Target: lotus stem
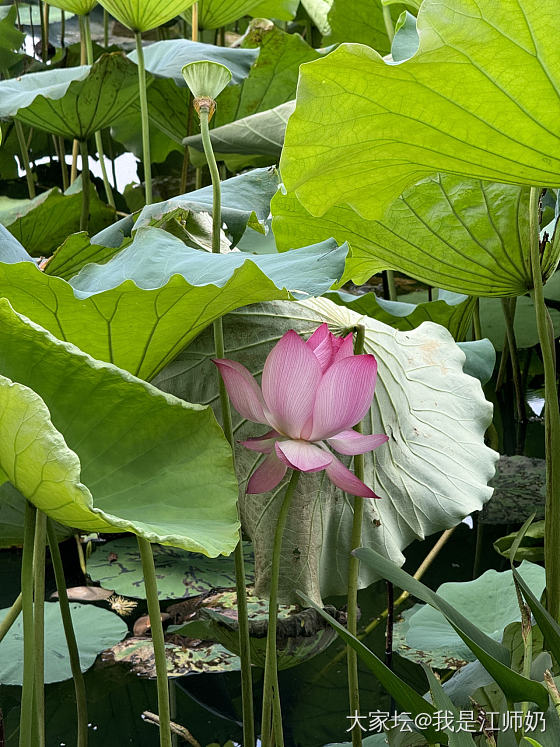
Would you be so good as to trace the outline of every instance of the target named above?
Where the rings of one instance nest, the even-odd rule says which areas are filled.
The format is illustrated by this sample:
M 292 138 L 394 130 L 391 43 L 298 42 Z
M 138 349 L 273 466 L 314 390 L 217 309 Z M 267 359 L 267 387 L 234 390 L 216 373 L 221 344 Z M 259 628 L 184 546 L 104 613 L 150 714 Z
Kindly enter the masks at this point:
M 144 538 L 137 536 L 138 545 L 141 557 L 148 610 L 153 644 L 157 678 L 158 706 L 160 725 L 160 747 L 172 747 L 170 710 L 166 655 L 165 654 L 165 643 L 158 596 L 155 568 L 151 544 Z
M 37 723 L 37 733 L 35 739 L 37 747 L 45 747 L 45 712 L 44 689 L 44 658 L 45 652 L 44 637 L 45 565 L 46 530 L 46 515 L 41 511 L 37 511 L 35 529 L 33 559 L 34 605 L 33 623 L 34 627 L 34 646 L 35 668 L 34 676 L 35 684 L 34 698 Z
M 12 605 L 7 614 L 0 623 L 0 643 L 19 616 L 22 609 L 22 594 L 20 593 Z
M 20 121 L 14 118 L 14 125 L 20 149 L 23 166 L 25 170 L 28 190 L 30 199 L 34 199 L 36 196 L 35 186 L 29 158 L 29 153 L 22 125 Z
M 359 575 L 359 559 L 352 554 L 353 550 L 361 546 L 364 498 L 355 496 L 351 542 L 349 551 L 348 590 L 347 609 L 348 613 L 347 628 L 352 635 L 357 636 L 357 629 L 358 609 L 357 598 Z M 357 655 L 353 648 L 347 646 L 348 685 L 350 709 L 351 714 L 360 713 L 359 685 Z M 365 328 L 362 324 L 356 328 L 356 337 L 354 345 L 354 354 L 358 355 L 364 352 Z M 359 480 L 364 481 L 364 456 L 361 454 L 354 456 L 354 472 Z M 357 724 L 352 730 L 352 747 L 362 747 L 362 732 Z M 353 428 L 358 432 L 362 432 L 361 421 Z
M 243 724 L 244 742 L 245 747 L 253 747 L 255 740 L 249 623 L 242 537 L 239 504 L 238 500 L 239 539 L 234 552 L 238 617 L 239 645 L 241 667 Z M 212 252 L 220 254 L 221 214 L 221 182 L 209 134 L 209 109 L 201 108 L 199 114 L 204 150 L 212 178 L 213 190 Z M 230 403 L 223 379 L 218 371 L 218 380 L 223 430 L 232 450 L 233 465 L 235 470 L 235 442 Z M 218 359 L 225 358 L 225 350 L 222 320 L 220 316 L 213 324 L 215 352 Z
M 539 214 L 540 189 L 531 186 L 529 210 L 531 263 L 533 281 L 532 296 L 535 308 L 538 333 L 543 360 L 545 384 L 545 446 L 546 468 L 545 531 L 545 557 L 547 609 L 556 621 L 560 619 L 560 555 L 558 551 L 560 544 L 560 413 L 556 380 L 556 368 L 553 327 L 544 297 L 540 251 Z
M 382 4 L 383 18 L 387 35 L 390 43 L 392 45 L 395 33 L 393 23 L 389 6 Z
M 45 64 L 48 60 L 49 30 L 49 8 L 47 3 L 43 0 L 39 0 L 39 7 L 41 19 L 41 44 L 42 46 L 41 53 L 42 60 Z
M 261 727 L 261 740 L 263 747 L 272 747 L 271 736 L 271 715 L 274 710 L 274 747 L 283 747 L 283 733 L 280 707 L 273 708 L 273 701 L 276 696 L 279 700 L 277 668 L 277 633 L 278 591 L 279 575 L 282 541 L 287 518 L 299 479 L 300 471 L 293 470 L 286 489 L 276 524 L 274 539 L 270 583 L 268 624 L 263 692 Z
M 33 555 L 36 519 L 36 508 L 26 500 L 24 520 L 24 538 L 21 573 L 22 603 L 24 641 L 23 646 L 23 682 L 21 700 L 19 747 L 32 747 L 32 733 L 34 698 L 34 676 L 35 666 L 33 610 Z
M 149 116 L 148 109 L 145 66 L 141 32 L 137 31 L 135 35 L 138 61 L 138 70 L 139 92 L 141 112 L 142 135 L 143 149 L 143 160 L 145 183 L 145 201 L 147 205 L 153 202 L 152 192 L 151 158 L 150 145 Z
M 474 302 L 473 315 L 473 340 L 479 340 L 483 337 L 482 333 L 480 313 L 480 299 L 477 297 Z
M 52 520 L 47 519 L 47 534 L 51 558 L 53 566 L 60 607 L 62 621 L 66 639 L 75 692 L 77 716 L 77 747 L 87 747 L 88 733 L 87 705 L 85 684 L 80 665 L 79 652 L 73 626 L 62 560 L 54 526 Z
M 101 168 L 104 187 L 108 204 L 115 210 L 115 203 L 107 172 L 101 132 L 97 130 L 94 135 L 96 147 Z M 87 65 L 93 65 L 94 61 L 93 48 L 91 33 L 90 19 L 89 14 L 80 17 L 80 27 L 85 39 L 87 58 Z
M 394 278 L 394 270 L 387 270 L 382 272 L 383 287 L 383 291 L 384 299 L 386 300 L 397 301 L 397 295 L 395 283 Z
M 108 10 L 104 9 L 103 21 L 104 37 L 104 47 L 107 49 L 109 45 L 109 15 Z
M 61 48 L 65 48 L 65 32 L 66 28 L 65 17 L 65 11 L 61 9 L 61 27 L 60 36 L 61 44 Z
M 79 140 L 75 139 L 74 138 L 72 152 L 72 161 L 70 183 L 73 184 L 77 177 L 77 160 L 80 148 Z M 85 66 L 87 58 L 87 53 L 85 39 L 83 32 L 80 36 L 80 64 Z
M 517 418 L 519 422 L 525 421 L 525 407 L 518 354 L 514 328 L 516 298 L 501 298 L 502 306 L 506 327 L 507 340 L 512 367 L 514 389 L 516 402 Z
M 89 158 L 87 144 L 86 140 L 80 141 L 80 146 L 82 166 L 82 209 L 80 221 L 80 231 L 88 231 L 90 206 L 90 183 Z
M 195 2 L 192 6 L 192 30 L 191 34 L 192 41 L 198 41 L 199 35 L 199 9 L 198 2 Z

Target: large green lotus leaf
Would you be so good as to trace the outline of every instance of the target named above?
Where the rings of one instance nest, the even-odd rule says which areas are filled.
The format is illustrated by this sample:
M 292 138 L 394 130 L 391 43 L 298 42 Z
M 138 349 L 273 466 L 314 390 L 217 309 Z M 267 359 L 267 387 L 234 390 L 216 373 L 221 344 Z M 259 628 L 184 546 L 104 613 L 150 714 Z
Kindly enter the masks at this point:
M 92 605 L 85 605 L 70 603 L 70 610 L 79 651 L 80 667 L 83 673 L 91 667 L 100 652 L 122 640 L 128 632 L 127 625 L 116 614 Z M 45 684 L 52 683 L 72 678 L 72 674 L 59 603 L 48 601 L 45 605 Z M 0 684 L 21 686 L 23 679 L 23 621 L 20 615 L 0 644 Z M 0 610 L 0 620 L 3 619 L 8 610 Z
M 418 15 L 419 50 L 412 58 L 399 64 L 388 64 L 373 50 L 357 44 L 342 45 L 327 57 L 301 69 L 296 110 L 289 122 L 281 165 L 283 178 L 289 191 L 294 191 L 311 214 L 321 215 L 334 205 L 348 204 L 367 218 L 380 218 L 390 203 L 409 185 L 434 172 L 448 172 L 467 177 L 515 184 L 560 187 L 560 138 L 557 125 L 560 118 L 560 69 L 557 63 L 556 39 L 560 31 L 560 5 L 554 0 L 424 0 Z
M 100 0 L 100 4 L 114 16 L 121 23 L 135 31 L 148 31 L 164 24 L 190 7 L 195 0 Z
M 97 4 L 97 0 L 52 0 L 49 4 L 49 6 L 53 6 L 65 11 L 66 12 L 70 12 L 79 15 L 86 15 L 90 13 Z
M 382 4 L 379 0 L 369 3 L 364 3 L 360 0 L 332 0 L 330 9 L 327 14 L 327 23 L 330 31 L 323 39 L 324 45 L 335 44 L 342 42 L 359 42 L 374 48 L 381 54 L 387 54 L 391 48 L 384 21 Z M 393 21 L 397 19 L 403 6 L 398 6 L 391 9 Z
M 172 398 L 115 366 L 95 360 L 71 344 L 59 341 L 52 334 L 20 315 L 3 299 L 0 303 L 0 321 L 3 338 L 0 357 L 0 467 L 21 494 L 59 523 L 89 531 L 130 531 L 152 541 L 210 555 L 229 554 L 237 544 L 237 483 L 232 469 L 231 451 L 210 409 Z
M 484 445 L 484 433 L 490 421 L 492 408 L 484 397 L 479 381 L 463 373 L 464 355 L 445 328 L 427 321 L 413 331 L 399 331 L 323 298 L 285 304 L 272 303 L 234 312 L 224 318 L 226 356 L 238 360 L 259 376 L 270 348 L 290 328 L 307 335 L 326 320 L 336 334 L 362 323 L 366 326 L 365 349 L 378 359 L 378 378 L 373 407 L 364 424 L 368 431 L 389 434 L 389 441 L 366 458 L 366 481 L 382 499 L 366 501 L 362 542 L 402 564 L 402 550 L 415 539 L 455 525 L 467 514 L 482 507 L 493 492 L 486 484 L 493 475 L 497 454 Z M 335 489 L 323 473 L 302 476 L 285 534 L 281 589 L 283 601 L 291 601 L 296 588 L 313 597 L 341 594 L 346 590 L 348 553 L 352 521 L 352 500 Z M 155 379 L 158 388 L 218 407 L 217 387 L 211 370 L 212 338 L 204 333 Z M 282 486 L 272 493 L 242 498 L 242 522 L 254 542 L 257 593 L 266 591 L 274 531 Z M 259 457 L 240 446 L 236 449 L 239 481 L 243 488 Z M 237 441 L 262 433 L 262 429 L 234 414 Z M 369 585 L 375 576 L 363 568 L 360 586 Z
M 86 139 L 99 130 L 109 126 L 131 105 L 138 96 L 137 66 L 120 53 L 103 54 L 92 66 L 82 66 L 74 68 L 47 70 L 0 82 L 0 118 L 13 117 L 32 127 L 69 138 Z
M 511 570 L 500 573 L 492 569 L 472 581 L 443 583 L 436 592 L 457 610 L 468 617 L 471 623 L 498 642 L 502 640 L 504 629 L 508 624 L 522 619 Z M 428 605 L 417 604 L 407 613 L 405 621 L 396 625 L 403 643 L 410 648 L 399 648 L 399 654 L 416 661 L 422 653 L 428 664 L 432 657 L 473 661 L 475 656 L 440 612 Z M 538 598 L 545 587 L 544 567 L 523 561 L 517 570 Z
M 475 301 L 472 297 L 441 291 L 437 300 L 416 304 L 405 303 L 400 301 L 389 301 L 378 297 L 373 293 L 368 293 L 358 296 L 346 292 L 336 291 L 325 294 L 329 299 L 356 312 L 383 322 L 397 329 L 404 330 L 414 329 L 425 321 L 429 321 L 440 324 L 448 329 L 456 340 L 464 340 L 470 329 Z
M 171 39 L 153 43 L 146 47 L 144 51 L 145 69 L 155 76 L 171 79 L 181 88 L 186 89 L 186 82 L 182 74 L 182 67 L 191 62 L 203 60 L 208 60 L 225 65 L 232 74 L 232 84 L 240 84 L 248 75 L 251 67 L 259 55 L 259 49 L 232 48 L 197 42 L 185 39 Z M 129 58 L 137 64 L 137 51 L 129 53 Z
M 210 137 L 214 150 L 222 154 L 253 154 L 269 156 L 276 161 L 281 153 L 288 118 L 294 112 L 295 101 L 288 101 L 268 110 L 247 116 L 224 125 L 213 128 L 210 132 Z M 183 143 L 203 153 L 202 135 L 194 135 L 184 139 Z
M 199 27 L 206 29 L 212 29 L 227 25 L 236 21 L 247 15 L 255 17 L 266 17 L 271 16 L 283 20 L 289 20 L 294 16 L 297 5 L 294 0 L 230 0 L 226 3 L 221 0 L 199 0 Z
M 243 41 L 243 49 L 248 50 L 261 49 L 252 67 L 247 78 L 242 84 L 228 86 L 219 96 L 216 113 L 213 119 L 214 128 L 259 112 L 266 111 L 295 98 L 300 65 L 319 58 L 321 54 L 315 50 L 297 34 L 288 34 L 277 27 L 270 21 L 261 18 L 253 20 Z
M 103 265 L 88 264 L 69 282 L 42 272 L 30 262 L 0 263 L 0 295 L 8 299 L 15 309 L 47 329 L 59 339 L 70 341 L 95 358 L 110 362 L 148 381 L 214 320 L 240 306 L 265 300 L 290 298 L 290 290 L 310 295 L 321 295 L 339 278 L 343 270 L 347 246 L 338 247 L 333 240 L 292 252 L 287 255 L 248 256 L 240 251 L 217 255 L 187 247 L 181 240 L 158 228 L 142 228 L 137 231 L 133 243 Z
M 320 217 L 311 217 L 293 194 L 283 195 L 279 192 L 272 201 L 273 229 L 280 249 L 330 237 L 349 242 L 352 251 L 343 280 L 351 279 L 359 285 L 384 268 L 399 270 L 430 285 L 457 292 L 480 296 L 517 296 L 526 293 L 533 285 L 529 259 L 528 188 L 470 180 L 449 174 L 439 174 L 428 178 L 409 188 L 393 203 L 380 221 L 366 220 L 348 206 L 333 207 Z M 546 278 L 553 272 L 558 260 L 558 253 L 548 243 L 543 260 L 543 273 Z
M 153 550 L 155 567 L 158 580 L 158 594 L 161 599 L 183 599 L 205 594 L 219 588 L 235 588 L 235 575 L 234 558 L 209 558 L 200 554 L 187 552 L 178 548 L 154 545 Z M 136 538 L 124 537 L 105 544 L 94 552 L 87 560 L 87 572 L 91 579 L 105 588 L 127 597 L 145 598 L 144 580 L 141 560 Z M 245 570 L 248 583 L 252 583 L 254 562 L 250 543 L 245 544 Z
M 60 189 L 55 187 L 33 199 L 18 200 L 6 197 L 0 197 L 0 221 L 26 248 L 32 256 L 48 256 L 72 233 L 79 230 L 82 199 L 81 180 L 77 180 L 64 194 Z M 90 228 L 94 233 L 114 222 L 115 211 L 100 200 L 93 183 L 90 189 Z
M 10 482 L 5 482 L 0 485 L 0 549 L 23 545 L 24 532 L 25 500 Z M 72 535 L 72 530 L 59 524 L 55 524 L 56 532 L 60 541 Z
M 240 670 L 240 662 L 239 658 L 221 645 L 216 643 L 192 639 L 181 642 L 169 642 L 165 644 L 165 651 L 167 667 L 167 677 L 181 677 L 189 675 L 220 673 Z M 144 677 L 157 678 L 153 644 L 150 638 L 132 637 L 113 646 L 105 654 L 104 658 L 110 658 L 117 662 L 129 663 L 134 672 Z

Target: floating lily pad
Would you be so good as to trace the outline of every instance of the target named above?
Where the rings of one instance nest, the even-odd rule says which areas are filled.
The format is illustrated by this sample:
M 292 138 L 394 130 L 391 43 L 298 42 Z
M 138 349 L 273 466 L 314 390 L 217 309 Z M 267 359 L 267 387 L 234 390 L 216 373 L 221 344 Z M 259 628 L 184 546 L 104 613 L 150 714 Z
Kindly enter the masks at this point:
M 188 675 L 207 673 L 220 673 L 240 670 L 240 661 L 238 657 L 219 644 L 196 640 L 185 639 L 183 644 L 166 642 L 165 647 L 167 666 L 167 676 L 173 678 Z M 133 637 L 115 645 L 103 655 L 105 659 L 111 659 L 117 662 L 125 662 L 131 665 L 134 672 L 143 676 L 156 679 L 156 670 L 153 646 L 151 639 L 140 637 Z
M 494 570 L 489 570 L 473 581 L 443 583 L 436 592 L 485 633 L 497 641 L 501 641 L 506 626 L 521 619 L 521 615 L 511 570 L 500 573 Z M 395 627 L 401 655 L 420 663 L 426 663 L 439 668 L 458 668 L 466 662 L 474 661 L 475 656 L 443 616 L 429 605 L 417 604 L 403 614 L 403 619 Z M 540 566 L 524 561 L 517 569 L 536 597 L 540 597 L 545 585 L 545 570 Z
M 158 594 L 161 599 L 182 599 L 206 593 L 214 589 L 235 587 L 235 566 L 233 557 L 209 558 L 199 554 L 186 552 L 176 548 L 154 545 L 153 550 L 158 586 Z M 112 541 L 97 548 L 87 561 L 87 571 L 92 580 L 117 593 L 129 597 L 143 598 L 145 594 L 142 567 L 136 540 L 130 536 Z M 248 583 L 252 583 L 254 562 L 250 543 L 245 544 L 245 570 Z
M 122 640 L 128 631 L 128 627 L 116 614 L 94 606 L 71 603 L 70 608 L 79 651 L 81 671 L 85 671 L 91 667 L 100 652 Z M 52 602 L 45 602 L 45 683 L 58 682 L 72 677 L 70 664 L 59 604 Z M 0 685 L 21 685 L 23 676 L 23 621 L 20 615 L 0 644 Z M 0 620 L 4 618 L 8 610 L 0 610 Z

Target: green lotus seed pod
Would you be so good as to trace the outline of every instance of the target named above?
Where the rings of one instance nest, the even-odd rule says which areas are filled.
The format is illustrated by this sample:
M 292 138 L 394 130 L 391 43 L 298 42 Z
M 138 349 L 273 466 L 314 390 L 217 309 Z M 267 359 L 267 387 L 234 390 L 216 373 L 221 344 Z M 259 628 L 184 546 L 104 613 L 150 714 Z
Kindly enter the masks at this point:
M 216 62 L 203 60 L 189 63 L 182 68 L 182 73 L 187 85 L 195 98 L 201 98 L 214 100 L 219 94 L 231 81 L 232 75 L 229 69 L 225 66 Z

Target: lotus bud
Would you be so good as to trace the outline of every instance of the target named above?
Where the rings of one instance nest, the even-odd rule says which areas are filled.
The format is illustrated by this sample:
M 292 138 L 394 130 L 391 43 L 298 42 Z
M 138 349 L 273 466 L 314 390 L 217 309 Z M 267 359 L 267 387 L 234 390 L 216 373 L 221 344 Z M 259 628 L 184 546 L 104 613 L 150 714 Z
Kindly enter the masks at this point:
M 229 83 L 232 77 L 230 70 L 220 63 L 204 60 L 186 64 L 182 69 L 183 76 L 194 98 L 194 106 L 199 115 L 201 110 L 208 110 L 210 120 L 216 108 L 215 99 Z

